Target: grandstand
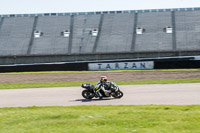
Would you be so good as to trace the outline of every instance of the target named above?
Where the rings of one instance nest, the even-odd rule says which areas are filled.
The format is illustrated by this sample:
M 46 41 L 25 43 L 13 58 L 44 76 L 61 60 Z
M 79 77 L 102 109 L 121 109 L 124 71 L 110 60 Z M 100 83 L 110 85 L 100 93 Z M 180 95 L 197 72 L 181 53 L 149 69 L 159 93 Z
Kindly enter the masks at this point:
M 45 63 L 68 62 L 106 60 L 127 59 L 134 59 L 151 58 L 191 56 L 200 54 L 200 8 L 178 8 L 176 9 L 163 9 L 141 10 L 115 11 L 89 12 L 67 13 L 55 13 L 33 14 L 22 14 L 0 15 L 0 65 L 26 64 Z

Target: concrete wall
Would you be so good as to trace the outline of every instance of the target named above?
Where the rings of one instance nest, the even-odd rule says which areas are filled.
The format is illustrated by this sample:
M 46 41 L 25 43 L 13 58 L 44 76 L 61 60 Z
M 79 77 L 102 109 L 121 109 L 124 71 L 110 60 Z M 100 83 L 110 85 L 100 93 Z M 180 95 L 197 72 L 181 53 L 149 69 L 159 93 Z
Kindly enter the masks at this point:
M 137 52 L 133 53 L 129 52 L 123 53 L 108 53 L 90 54 L 79 54 L 61 55 L 46 55 L 28 56 L 1 56 L 0 59 L 0 65 L 4 65 L 23 64 L 30 64 L 45 63 L 64 62 L 69 62 L 82 61 L 84 62 L 102 60 L 108 60 L 127 59 L 132 59 L 149 58 L 153 58 L 164 57 L 183 56 L 191 56 L 200 55 L 200 51 L 186 51 L 178 52 L 174 51 L 174 52 L 169 51 L 161 52 L 157 52 L 153 51 L 155 52 Z

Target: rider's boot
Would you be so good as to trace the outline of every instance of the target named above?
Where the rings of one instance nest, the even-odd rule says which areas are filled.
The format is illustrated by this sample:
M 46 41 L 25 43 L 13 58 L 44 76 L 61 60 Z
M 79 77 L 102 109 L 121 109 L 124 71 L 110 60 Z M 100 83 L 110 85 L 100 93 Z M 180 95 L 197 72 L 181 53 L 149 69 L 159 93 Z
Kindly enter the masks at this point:
M 101 93 L 100 92 L 96 92 L 97 95 L 99 99 L 102 99 L 103 97 Z

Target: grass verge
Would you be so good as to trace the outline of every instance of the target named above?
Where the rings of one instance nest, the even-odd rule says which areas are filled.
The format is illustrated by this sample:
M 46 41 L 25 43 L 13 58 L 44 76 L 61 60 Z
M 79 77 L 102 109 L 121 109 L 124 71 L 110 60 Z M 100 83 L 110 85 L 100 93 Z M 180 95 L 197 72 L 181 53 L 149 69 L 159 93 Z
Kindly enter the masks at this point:
M 0 84 L 0 89 L 14 89 L 31 88 L 39 88 L 56 87 L 68 87 L 81 86 L 81 84 L 85 83 L 96 84 L 96 82 L 56 82 L 54 83 L 18 83 L 4 84 Z M 200 83 L 200 79 L 173 79 L 171 80 L 152 80 L 136 81 L 112 81 L 120 85 L 134 85 L 151 84 L 168 84 L 185 83 Z
M 3 133 L 68 133 L 109 133 L 172 133 L 196 133 L 200 131 L 200 105 L 181 106 L 169 105 L 145 105 L 139 106 L 135 105 L 125 106 L 97 106 L 84 106 L 62 107 L 37 107 L 15 108 L 0 108 L 0 132 Z

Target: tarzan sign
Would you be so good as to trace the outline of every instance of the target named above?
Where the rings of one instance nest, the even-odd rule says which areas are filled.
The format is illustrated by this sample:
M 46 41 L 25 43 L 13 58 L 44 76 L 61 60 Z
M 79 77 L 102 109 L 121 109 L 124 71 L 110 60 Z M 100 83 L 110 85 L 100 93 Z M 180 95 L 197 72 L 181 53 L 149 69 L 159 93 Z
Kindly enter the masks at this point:
M 101 70 L 131 70 L 146 69 L 153 69 L 154 67 L 154 62 L 152 61 L 148 61 L 144 62 L 121 62 L 105 63 L 89 63 L 89 70 L 96 70 L 94 71 L 98 70 L 96 71 Z

